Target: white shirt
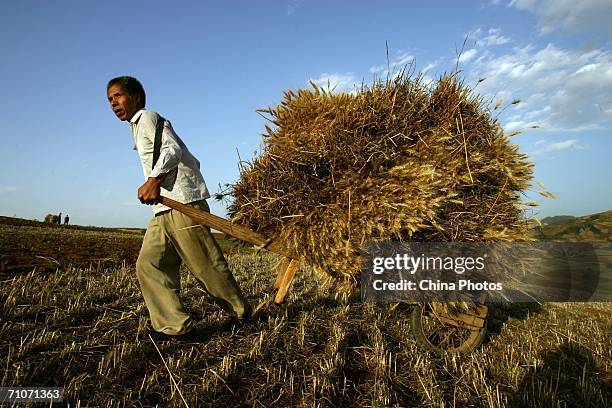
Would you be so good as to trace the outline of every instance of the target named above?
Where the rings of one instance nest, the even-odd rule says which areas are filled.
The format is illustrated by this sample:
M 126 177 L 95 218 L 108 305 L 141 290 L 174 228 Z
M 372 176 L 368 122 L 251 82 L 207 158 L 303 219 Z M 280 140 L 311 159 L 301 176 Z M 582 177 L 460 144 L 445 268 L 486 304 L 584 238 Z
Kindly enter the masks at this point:
M 200 163 L 189 151 L 183 142 L 174 131 L 169 121 L 165 119 L 161 140 L 160 156 L 152 170 L 153 154 L 156 124 L 160 115 L 152 111 L 141 109 L 129 121 L 131 126 L 134 145 L 134 149 L 138 152 L 142 166 L 145 179 L 171 172 L 160 185 L 162 195 L 182 203 L 189 203 L 209 198 L 210 196 L 200 170 Z M 171 209 L 161 204 L 154 204 L 153 209 L 155 214 Z

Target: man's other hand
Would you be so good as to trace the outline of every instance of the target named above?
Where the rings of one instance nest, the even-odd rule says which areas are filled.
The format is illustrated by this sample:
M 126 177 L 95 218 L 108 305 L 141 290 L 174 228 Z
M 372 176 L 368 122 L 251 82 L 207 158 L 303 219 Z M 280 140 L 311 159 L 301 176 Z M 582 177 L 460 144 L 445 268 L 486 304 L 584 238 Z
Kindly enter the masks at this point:
M 152 177 L 149 177 L 145 183 L 138 189 L 138 198 L 140 202 L 144 204 L 151 205 L 159 203 L 161 199 L 160 186 L 161 182 L 162 181 Z

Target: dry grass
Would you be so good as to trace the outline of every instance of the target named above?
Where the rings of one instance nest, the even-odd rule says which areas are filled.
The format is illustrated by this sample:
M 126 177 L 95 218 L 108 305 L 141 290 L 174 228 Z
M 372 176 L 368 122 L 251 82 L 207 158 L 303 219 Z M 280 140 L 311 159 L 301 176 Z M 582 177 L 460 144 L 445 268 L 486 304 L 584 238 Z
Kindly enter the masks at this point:
M 1 288 L 0 386 L 63 386 L 70 406 L 116 407 L 121 406 L 185 406 L 178 389 L 190 407 L 221 406 L 251 406 L 258 407 L 317 406 L 360 407 L 403 406 L 436 407 L 447 406 L 540 406 L 544 407 L 609 406 L 611 393 L 612 346 L 609 320 L 611 304 L 574 304 L 518 305 L 494 308 L 493 333 L 481 350 L 470 355 L 432 356 L 418 349 L 410 336 L 406 307 L 353 302 L 343 303 L 334 300 L 334 284 L 317 281 L 311 270 L 300 271 L 284 306 L 273 305 L 272 269 L 276 260 L 272 255 L 258 256 L 250 253 L 232 253 L 229 262 L 250 301 L 257 306 L 254 323 L 234 330 L 225 325 L 227 317 L 206 297 L 188 274 L 184 280 L 185 301 L 199 321 L 200 341 L 191 343 L 157 343 L 160 354 L 144 334 L 148 320 L 131 264 L 111 267 L 62 268 L 40 277 L 36 270 L 3 281 Z
M 263 153 L 242 169 L 240 180 L 231 187 L 234 200 L 230 208 L 233 220 L 276 239 L 322 273 L 355 282 L 361 265 L 359 255 L 361 246 L 370 241 L 402 240 L 425 241 L 529 241 L 528 228 L 520 202 L 520 193 L 529 187 L 533 166 L 504 133 L 495 116 L 497 107 L 490 109 L 482 98 L 465 85 L 456 72 L 442 77 L 431 86 L 424 85 L 419 77 L 413 79 L 404 75 L 363 88 L 354 94 L 334 93 L 318 88 L 286 91 L 280 105 L 264 111 L 273 124 L 265 129 Z

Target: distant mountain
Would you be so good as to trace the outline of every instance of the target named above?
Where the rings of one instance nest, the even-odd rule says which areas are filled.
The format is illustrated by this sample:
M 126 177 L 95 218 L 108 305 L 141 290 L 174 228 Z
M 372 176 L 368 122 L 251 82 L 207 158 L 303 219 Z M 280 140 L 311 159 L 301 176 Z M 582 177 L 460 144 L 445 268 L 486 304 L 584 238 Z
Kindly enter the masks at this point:
M 543 226 L 531 229 L 533 233 L 540 241 L 591 242 L 612 242 L 612 210 L 604 212 L 580 217 L 563 216 L 549 217 L 542 220 Z M 547 218 L 558 219 L 553 222 L 548 224 L 544 222 Z M 563 220 L 557 220 L 564 217 L 570 217 Z
M 566 215 L 561 215 L 557 216 L 552 216 L 543 218 L 541 221 L 542 224 L 549 225 L 555 224 L 563 222 L 570 221 L 576 218 L 577 217 Z

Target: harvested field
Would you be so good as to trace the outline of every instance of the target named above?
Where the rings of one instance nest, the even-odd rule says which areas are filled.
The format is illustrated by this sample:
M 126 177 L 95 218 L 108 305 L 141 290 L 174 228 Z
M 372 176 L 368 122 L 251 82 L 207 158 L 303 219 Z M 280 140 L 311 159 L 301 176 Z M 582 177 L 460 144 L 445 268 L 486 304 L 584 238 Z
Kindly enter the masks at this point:
M 43 276 L 54 272 L 59 268 L 65 270 L 71 267 L 95 267 L 114 266 L 123 262 L 134 264 L 138 256 L 143 235 L 130 232 L 117 232 L 101 229 L 97 231 L 49 225 L 48 227 L 41 223 L 37 226 L 33 225 L 11 225 L 3 222 L 0 226 L 0 279 L 7 279 L 19 274 L 32 272 L 34 267 L 37 276 Z
M 72 267 L 81 268 L 115 266 L 125 264 L 134 265 L 138 256 L 144 233 L 143 229 L 86 227 L 80 226 L 61 226 L 34 221 L 5 217 L 0 217 L 0 279 L 6 279 L 21 273 L 31 272 L 35 266 L 37 275 L 54 272 L 58 268 L 65 269 Z M 216 239 L 224 250 L 233 251 L 239 244 L 217 233 Z
M 283 307 L 272 304 L 275 256 L 268 254 L 259 256 L 250 251 L 232 253 L 228 259 L 248 299 L 257 306 L 254 322 L 238 329 L 226 326 L 227 318 L 185 273 L 183 293 L 186 305 L 198 320 L 199 340 L 191 343 L 165 342 L 154 344 L 144 336 L 148 317 L 137 285 L 132 258 L 121 259 L 128 245 L 113 233 L 99 231 L 88 240 L 70 230 L 76 236 L 57 240 L 53 250 L 67 255 L 55 269 L 40 270 L 36 263 L 3 276 L 1 285 L 0 346 L 1 386 L 63 386 L 69 406 L 185 407 L 227 406 L 280 407 L 294 406 L 349 407 L 531 406 L 606 407 L 612 402 L 612 337 L 609 320 L 612 307 L 610 303 L 494 306 L 490 338 L 479 351 L 469 355 L 433 356 L 417 348 L 409 333 L 406 305 L 365 304 L 354 298 L 345 304 L 335 300 L 333 284 L 319 281 L 311 269 L 300 270 Z M 4 252 L 10 239 L 11 248 L 30 248 L 33 254 L 49 245 L 43 229 L 18 229 L 0 224 L 0 242 Z M 115 262 L 80 264 L 71 261 L 73 242 L 80 242 L 82 253 L 94 252 L 96 242 L 106 243 L 105 255 Z M 4 265 L 12 267 L 13 256 Z

